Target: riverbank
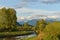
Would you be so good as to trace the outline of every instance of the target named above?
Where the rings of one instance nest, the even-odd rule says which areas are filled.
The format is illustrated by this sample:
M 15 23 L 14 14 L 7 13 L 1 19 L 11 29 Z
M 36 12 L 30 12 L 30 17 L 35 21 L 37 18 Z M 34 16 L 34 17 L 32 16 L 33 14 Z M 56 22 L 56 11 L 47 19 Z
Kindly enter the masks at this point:
M 36 40 L 37 36 L 35 36 L 31 37 L 22 39 L 23 40 Z
M 0 38 L 5 37 L 10 37 L 13 36 L 11 37 L 16 36 L 27 35 L 34 33 L 31 31 L 15 31 L 13 32 L 0 32 Z

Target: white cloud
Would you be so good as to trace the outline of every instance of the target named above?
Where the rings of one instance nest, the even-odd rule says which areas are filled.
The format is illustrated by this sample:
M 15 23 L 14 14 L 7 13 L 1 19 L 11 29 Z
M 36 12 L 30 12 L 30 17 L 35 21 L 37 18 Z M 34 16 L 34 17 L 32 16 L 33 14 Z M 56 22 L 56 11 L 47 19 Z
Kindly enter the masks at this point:
M 46 18 L 46 16 L 50 18 L 60 18 L 60 16 L 56 15 L 55 13 L 60 13 L 59 11 L 48 11 L 48 10 L 41 10 L 41 9 L 39 10 L 38 9 L 35 10 L 35 9 L 31 9 L 31 8 L 20 8 L 20 9 L 15 9 L 17 11 L 17 17 L 18 17 L 18 20 L 21 20 L 22 19 L 22 20 L 24 19 L 25 20 L 25 19 L 28 19 L 31 20 L 31 19 L 36 19 L 41 17 L 41 18 Z M 30 14 L 30 15 L 27 15 L 27 14 Z M 21 14 L 19 15 L 19 14 Z M 23 15 L 22 14 L 23 14 Z M 22 15 L 22 16 L 21 15 Z
M 26 19 L 22 16 L 23 17 L 17 16 L 17 21 L 21 21 Z
M 3 7 L 9 8 L 5 6 L 0 6 L 0 9 L 5 8 Z
M 21 9 L 16 9 L 16 10 L 18 14 L 22 13 L 26 15 L 27 14 L 38 15 L 56 15 L 53 13 L 58 13 L 60 11 L 51 11 L 45 10 L 37 9 L 25 8 L 19 8 Z
M 20 17 L 20 19 L 24 20 L 24 17 Z
M 24 21 L 28 20 L 37 19 L 42 19 L 53 18 L 53 19 L 60 18 L 59 16 L 45 16 L 47 17 L 43 16 L 44 17 L 38 16 L 40 17 L 32 16 L 29 16 L 25 17 L 19 17 L 17 21 L 20 22 L 18 21 L 23 21 L 24 19 Z M 20 19 L 19 20 L 19 18 L 20 18 Z
M 56 3 L 60 2 L 60 0 L 41 0 L 41 2 L 46 3 Z
M 2 6 L 0 6 L 0 10 L 1 9 L 5 7 L 6 9 L 10 8 L 14 8 L 14 7 Z
M 44 4 L 41 5 L 50 4 L 59 3 L 60 1 L 60 0 L 22 0 L 17 4 L 14 6 L 17 8 L 27 7 L 25 6 L 27 5 L 34 2 L 39 2 Z
M 59 2 L 60 0 L 21 0 L 24 2 L 46 2 L 53 3 L 51 2 L 55 3 L 53 2 Z
M 60 18 L 60 16 L 48 16 L 48 18 Z
M 55 12 L 57 13 L 53 13 L 59 16 L 60 14 L 60 12 Z

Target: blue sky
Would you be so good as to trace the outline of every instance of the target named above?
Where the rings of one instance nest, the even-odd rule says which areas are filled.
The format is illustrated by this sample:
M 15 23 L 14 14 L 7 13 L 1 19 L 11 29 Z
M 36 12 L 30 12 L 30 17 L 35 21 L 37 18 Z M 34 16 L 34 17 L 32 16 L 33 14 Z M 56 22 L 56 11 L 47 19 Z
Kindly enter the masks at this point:
M 59 10 L 60 12 L 60 0 L 0 0 L 0 7 L 11 7 L 15 8 L 16 12 L 17 10 L 17 14 L 18 20 L 19 18 L 24 19 L 24 16 L 26 19 L 26 17 L 30 18 L 30 16 L 42 15 L 55 16 L 59 16 L 60 14 Z
M 37 9 L 49 10 L 53 10 L 60 11 L 60 3 L 47 3 L 35 2 L 28 2 L 30 3 L 26 3 L 25 6 L 26 7 L 30 8 Z M 11 7 L 22 6 L 22 5 L 23 4 L 19 5 L 22 1 L 23 0 L 0 0 L 0 6 L 4 6 Z

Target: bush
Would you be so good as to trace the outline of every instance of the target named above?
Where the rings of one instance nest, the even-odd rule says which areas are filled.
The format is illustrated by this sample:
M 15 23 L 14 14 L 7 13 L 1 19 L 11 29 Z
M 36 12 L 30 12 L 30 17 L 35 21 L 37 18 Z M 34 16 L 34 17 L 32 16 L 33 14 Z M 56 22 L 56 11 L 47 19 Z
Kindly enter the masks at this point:
M 57 36 L 60 35 L 60 22 L 53 22 L 49 24 L 48 24 L 44 30 L 43 32 L 46 34 L 48 35 L 45 35 L 44 40 L 60 40 Z

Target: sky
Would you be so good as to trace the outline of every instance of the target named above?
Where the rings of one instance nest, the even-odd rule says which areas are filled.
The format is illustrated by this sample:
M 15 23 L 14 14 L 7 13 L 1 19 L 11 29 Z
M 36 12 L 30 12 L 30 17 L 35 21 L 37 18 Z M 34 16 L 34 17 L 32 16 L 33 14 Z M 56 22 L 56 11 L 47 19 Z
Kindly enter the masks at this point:
M 17 14 L 16 13 L 18 21 L 22 19 L 23 20 L 24 19 L 28 19 L 37 18 L 37 16 L 42 16 L 40 15 L 47 16 L 53 18 L 60 18 L 59 14 L 60 16 L 60 0 L 0 0 L 0 8 L 5 7 L 6 7 L 10 8 L 8 7 L 13 8 L 16 10 Z

